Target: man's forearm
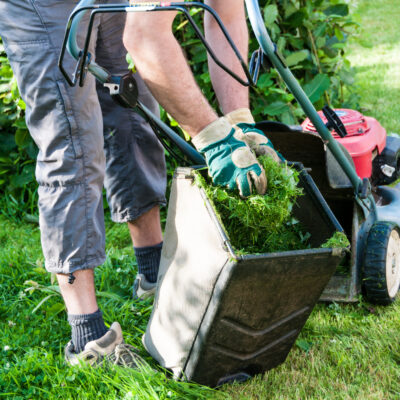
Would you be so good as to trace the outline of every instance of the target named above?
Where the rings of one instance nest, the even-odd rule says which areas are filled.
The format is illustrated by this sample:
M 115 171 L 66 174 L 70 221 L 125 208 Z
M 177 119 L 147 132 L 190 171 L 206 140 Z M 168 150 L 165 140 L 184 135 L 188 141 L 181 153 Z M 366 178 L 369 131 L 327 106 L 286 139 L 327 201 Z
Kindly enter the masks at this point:
M 235 110 L 249 107 L 249 93 L 248 89 L 235 80 L 218 66 L 215 62 L 208 56 L 210 76 L 221 108 L 225 115 Z M 243 58 L 247 61 L 248 49 L 248 31 L 245 17 L 244 0 L 229 0 L 229 8 L 226 1 L 222 0 L 209 0 L 205 2 L 212 7 L 219 15 Z M 205 29 L 206 37 L 215 53 L 225 65 L 238 75 L 244 79 L 246 78 L 241 65 L 214 18 L 209 13 L 205 13 Z

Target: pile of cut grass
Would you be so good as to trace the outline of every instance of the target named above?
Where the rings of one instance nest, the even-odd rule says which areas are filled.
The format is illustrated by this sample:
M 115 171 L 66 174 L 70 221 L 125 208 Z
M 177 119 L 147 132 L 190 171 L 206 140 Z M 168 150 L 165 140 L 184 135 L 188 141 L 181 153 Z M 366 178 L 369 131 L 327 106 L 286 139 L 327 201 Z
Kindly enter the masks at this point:
M 345 233 L 338 231 L 334 233 L 334 235 L 321 245 L 321 248 L 346 248 L 350 246 L 350 243 Z
M 245 255 L 298 250 L 310 248 L 309 240 L 310 236 L 305 227 L 292 215 L 292 211 L 298 197 L 303 194 L 303 190 L 298 186 L 299 180 L 299 172 L 285 163 L 278 164 L 269 157 L 262 156 L 258 159 L 267 174 L 268 188 L 266 195 L 252 195 L 247 198 L 241 198 L 239 194 L 214 185 L 202 176 L 199 171 L 195 171 L 195 181 L 205 192 L 222 224 L 223 225 L 232 245 L 238 254 Z M 344 248 L 349 246 L 349 242 L 345 234 L 340 232 L 335 232 L 333 236 L 320 247 L 335 247 Z
M 265 156 L 258 159 L 263 166 L 266 172 L 268 183 L 268 190 L 266 195 L 253 195 L 243 199 L 239 194 L 211 184 L 199 172 L 195 172 L 195 181 L 205 191 L 228 234 L 232 245 L 239 254 L 255 254 L 303 249 L 309 247 L 308 242 L 309 234 L 305 232 L 298 220 L 292 216 L 292 210 L 297 198 L 302 195 L 302 189 L 298 187 L 299 177 L 297 171 L 286 164 L 278 164 L 270 158 Z

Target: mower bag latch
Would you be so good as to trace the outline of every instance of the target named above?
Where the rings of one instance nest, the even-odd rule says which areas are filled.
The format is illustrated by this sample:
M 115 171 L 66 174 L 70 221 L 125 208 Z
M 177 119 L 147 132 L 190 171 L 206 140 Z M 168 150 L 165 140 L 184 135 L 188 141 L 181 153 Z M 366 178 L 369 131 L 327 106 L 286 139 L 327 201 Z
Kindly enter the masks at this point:
M 256 85 L 258 81 L 261 69 L 262 67 L 265 71 L 269 71 L 272 67 L 273 69 L 273 65 L 269 58 L 267 54 L 265 54 L 261 48 L 260 48 L 253 52 L 253 53 L 250 60 L 249 67 L 249 72 L 252 77 L 252 78 L 254 85 Z
M 110 90 L 110 94 L 113 100 L 123 107 L 126 108 L 133 108 L 137 105 L 138 95 L 138 87 L 136 82 L 133 76 L 132 71 L 122 76 L 113 76 L 110 78 L 110 82 L 103 84 Z
M 252 79 L 255 86 L 257 82 L 259 77 L 261 66 L 267 71 L 274 67 L 274 65 L 267 54 L 263 52 L 262 48 L 260 48 L 253 52 L 249 65 L 249 72 L 252 77 Z M 284 58 L 279 52 L 277 47 L 274 42 L 274 53 L 278 60 L 285 69 L 287 66 Z
M 259 48 L 259 49 L 253 52 L 249 65 L 249 73 L 251 74 L 252 78 L 254 84 L 257 84 L 260 72 L 261 66 L 265 66 L 266 63 L 268 63 L 268 68 L 272 67 L 271 66 L 269 61 L 267 57 L 266 56 L 264 61 L 264 54 L 261 48 Z

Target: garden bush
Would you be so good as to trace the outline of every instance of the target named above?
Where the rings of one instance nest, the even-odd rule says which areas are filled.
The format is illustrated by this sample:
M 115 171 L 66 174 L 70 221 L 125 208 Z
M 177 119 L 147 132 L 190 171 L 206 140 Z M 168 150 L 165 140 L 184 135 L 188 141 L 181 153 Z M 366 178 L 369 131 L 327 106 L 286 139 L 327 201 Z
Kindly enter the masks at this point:
M 354 74 L 350 65 L 344 54 L 344 49 L 348 37 L 357 27 L 349 14 L 348 0 L 259 0 L 264 14 L 264 19 L 273 40 L 318 110 L 326 103 L 334 107 L 342 106 L 355 107 L 358 99 L 352 89 L 354 81 Z M 0 41 L 0 191 L 4 194 L 0 201 L 1 213 L 18 218 L 36 213 L 37 198 L 34 177 L 34 167 L 37 150 L 28 133 L 24 120 L 24 104 L 19 95 L 18 90 L 3 48 Z M 251 92 L 252 109 L 256 120 L 275 119 L 290 124 L 296 124 L 304 118 L 304 113 L 295 102 L 292 94 L 287 91 L 283 82 L 274 70 L 261 72 L 257 88 Z M 193 30 L 181 15 L 176 18 L 175 27 L 176 35 L 187 55 L 195 75 L 207 98 L 217 108 L 216 99 L 211 87 L 204 48 L 196 37 Z M 201 21 L 201 10 L 193 9 L 192 14 L 197 22 Z M 256 50 L 258 46 L 255 39 L 250 39 L 250 51 Z M 171 171 L 176 165 L 171 159 L 168 164 Z M 164 119 L 168 119 L 167 113 L 163 113 Z M 347 93 L 345 98 L 344 87 Z

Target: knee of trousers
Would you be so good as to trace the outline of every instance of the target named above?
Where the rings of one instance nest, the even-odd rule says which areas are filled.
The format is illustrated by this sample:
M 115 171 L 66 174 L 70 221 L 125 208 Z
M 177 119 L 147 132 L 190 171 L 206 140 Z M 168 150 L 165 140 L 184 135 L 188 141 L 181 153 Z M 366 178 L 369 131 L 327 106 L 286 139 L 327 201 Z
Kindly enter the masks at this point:
M 116 119 L 119 123 L 112 126 L 106 124 L 105 135 L 106 171 L 105 185 L 107 192 L 107 198 L 112 214 L 112 219 L 117 222 L 126 222 L 134 220 L 154 206 L 165 204 L 166 178 L 166 168 L 164 150 L 154 133 L 143 118 L 131 110 L 122 110 Z
M 56 59 L 45 41 L 39 46 L 42 51 L 40 61 L 30 46 L 27 51 L 28 62 L 17 58 L 21 48 L 15 45 L 10 58 L 21 94 L 26 103 L 26 119 L 29 130 L 39 149 L 36 168 L 36 177 L 39 184 L 39 203 L 41 238 L 46 268 L 53 273 L 69 273 L 81 269 L 93 268 L 103 263 L 105 258 L 104 246 L 105 242 L 102 194 L 105 166 L 103 139 L 102 117 L 96 93 L 94 80 L 88 78 L 87 85 L 83 88 L 68 88 L 62 79 L 58 80 L 54 69 L 57 67 Z
M 102 194 L 101 188 L 90 187 L 82 183 L 68 186 L 39 186 L 39 201 L 41 240 L 43 252 L 45 259 L 45 267 L 49 272 L 66 274 L 84 269 L 92 269 L 102 264 L 105 260 L 105 233 Z
M 105 235 L 102 192 L 105 170 L 105 158 L 103 146 L 102 121 L 100 112 L 86 115 L 83 108 L 81 113 L 69 112 L 68 103 L 71 99 L 65 92 L 65 96 L 55 93 L 58 103 L 46 115 L 43 121 L 35 118 L 39 110 L 33 109 L 27 124 L 39 147 L 39 151 L 36 169 L 36 175 L 39 185 L 39 203 L 41 238 L 46 268 L 53 273 L 69 273 L 81 269 L 93 268 L 103 263 L 105 259 Z

